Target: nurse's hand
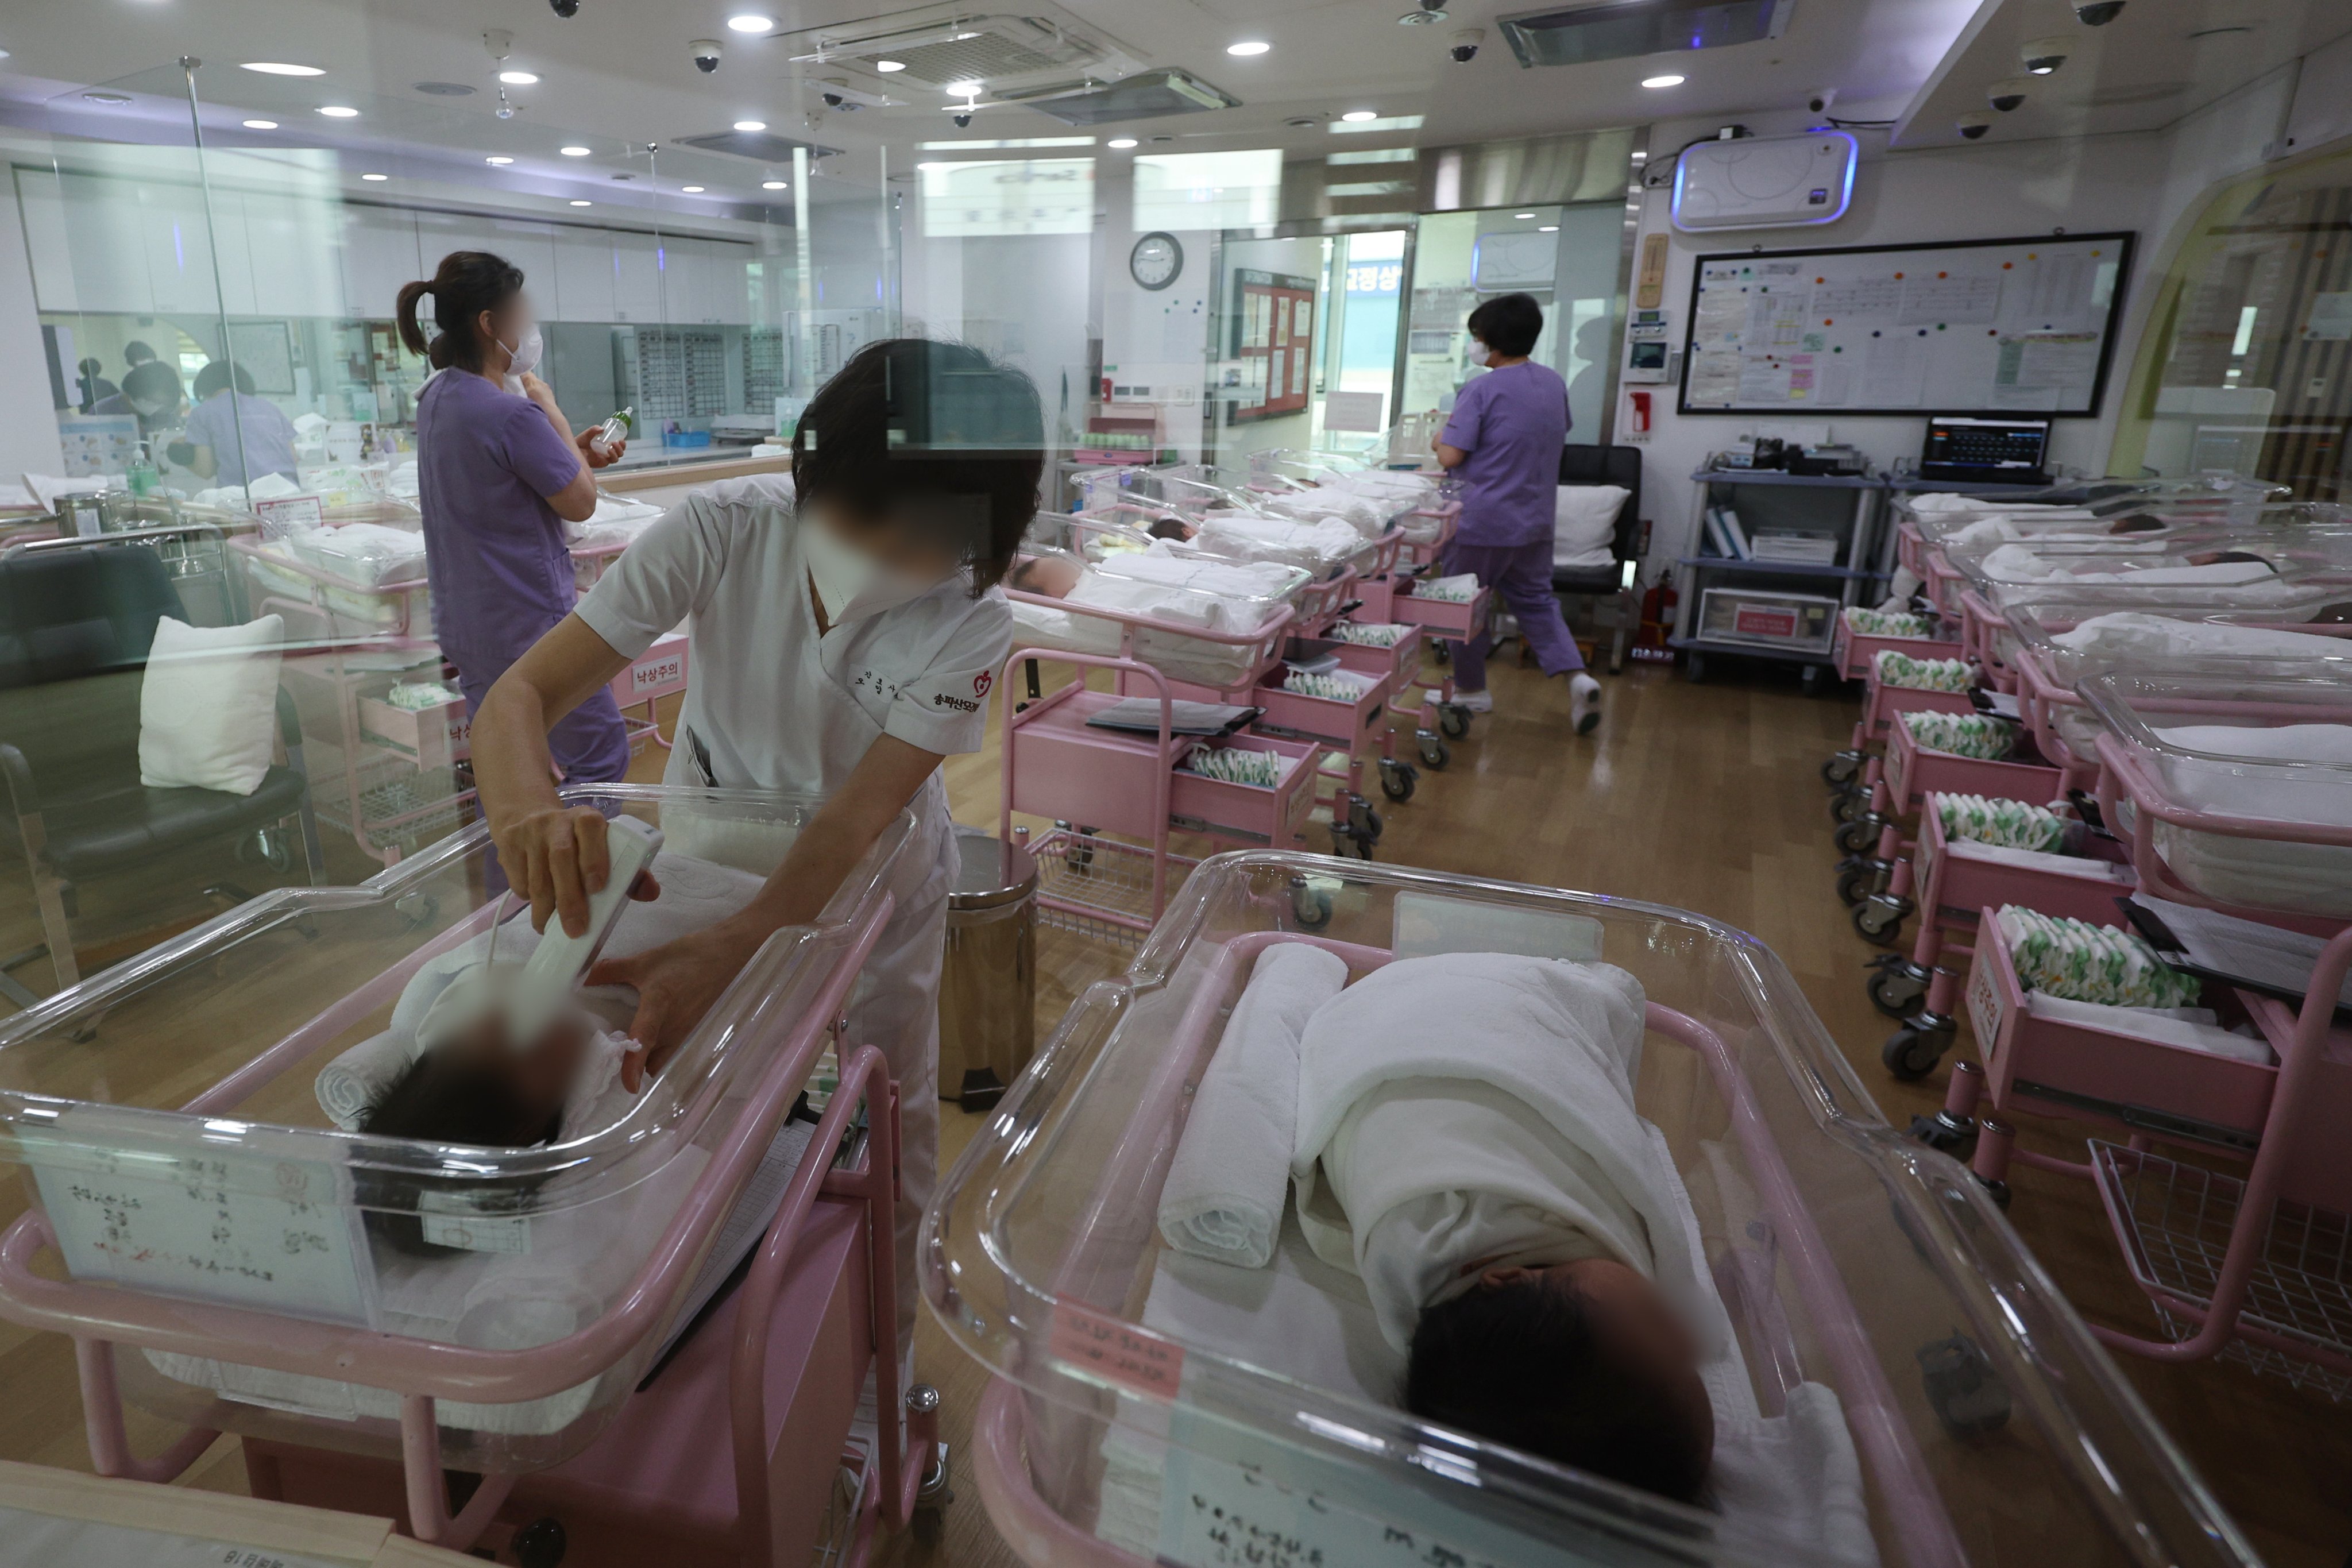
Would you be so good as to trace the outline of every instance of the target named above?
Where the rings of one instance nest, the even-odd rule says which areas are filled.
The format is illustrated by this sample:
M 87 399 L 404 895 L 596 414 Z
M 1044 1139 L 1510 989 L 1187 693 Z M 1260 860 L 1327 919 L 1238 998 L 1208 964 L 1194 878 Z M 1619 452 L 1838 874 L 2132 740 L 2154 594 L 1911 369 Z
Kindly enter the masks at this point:
M 632 1093 L 639 1093 L 647 1076 L 658 1071 L 766 940 L 755 930 L 733 921 L 723 921 L 634 956 L 599 961 L 583 979 L 586 986 L 622 984 L 635 987 L 641 1000 L 627 1034 L 636 1044 L 623 1058 L 621 1070 L 624 1086 Z
M 530 903 L 533 930 L 545 931 L 551 915 L 557 916 L 565 933 L 578 937 L 588 931 L 588 898 L 604 887 L 611 874 L 606 820 L 595 806 L 582 805 L 532 810 L 491 825 L 501 867 L 516 894 Z M 658 897 L 659 887 L 649 874 L 641 874 L 630 891 L 631 898 L 644 901 Z
M 603 426 L 597 426 L 576 437 L 574 444 L 590 468 L 604 468 L 617 461 L 626 450 L 626 437 L 619 437 L 606 445 L 596 444 L 594 438 Z

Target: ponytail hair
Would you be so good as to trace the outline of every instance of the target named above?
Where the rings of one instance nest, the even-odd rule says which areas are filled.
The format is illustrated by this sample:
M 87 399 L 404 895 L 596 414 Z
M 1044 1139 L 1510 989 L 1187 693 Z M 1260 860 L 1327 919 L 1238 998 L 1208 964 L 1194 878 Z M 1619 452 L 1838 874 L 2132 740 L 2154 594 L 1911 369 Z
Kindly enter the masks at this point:
M 444 256 L 432 279 L 408 282 L 398 292 L 394 320 L 402 342 L 413 353 L 425 356 L 436 370 L 454 367 L 478 372 L 484 362 L 483 349 L 475 326 L 481 312 L 497 310 L 523 288 L 524 273 L 496 254 L 479 251 L 458 251 Z M 429 293 L 437 333 L 428 338 L 417 315 L 420 300 Z

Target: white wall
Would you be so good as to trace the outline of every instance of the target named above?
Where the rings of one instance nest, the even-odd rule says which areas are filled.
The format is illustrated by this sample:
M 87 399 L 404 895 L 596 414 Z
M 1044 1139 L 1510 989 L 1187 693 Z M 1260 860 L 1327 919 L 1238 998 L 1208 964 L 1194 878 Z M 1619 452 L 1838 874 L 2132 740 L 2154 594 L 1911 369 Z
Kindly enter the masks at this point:
M 0 199 L 0 363 L 14 367 L 13 373 L 0 379 L 0 481 L 14 483 L 26 471 L 55 475 L 64 470 L 31 272 L 17 204 L 7 192 L 8 199 Z

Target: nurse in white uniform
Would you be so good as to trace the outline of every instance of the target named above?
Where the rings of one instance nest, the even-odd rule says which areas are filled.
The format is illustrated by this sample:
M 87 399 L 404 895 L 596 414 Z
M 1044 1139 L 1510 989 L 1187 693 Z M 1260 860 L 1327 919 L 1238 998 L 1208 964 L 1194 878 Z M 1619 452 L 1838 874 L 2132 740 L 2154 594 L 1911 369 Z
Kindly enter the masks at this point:
M 902 1195 L 897 1215 L 902 1344 L 912 1344 L 915 1229 L 936 1181 L 938 999 L 947 897 L 958 859 L 940 763 L 982 744 L 990 689 L 1011 644 L 1012 615 L 997 584 L 1034 513 L 1042 463 L 1042 421 L 1029 380 L 962 346 L 892 339 L 864 348 L 812 400 L 794 439 L 793 477 L 758 476 L 697 492 L 648 529 L 567 617 L 513 664 L 483 700 L 471 731 L 478 785 L 505 871 L 541 927 L 551 914 L 575 932 L 607 870 L 604 817 L 592 806 L 563 807 L 551 782 L 547 731 L 681 621 L 689 622 L 691 677 L 666 783 L 808 792 L 826 800 L 742 916 L 636 957 L 598 964 L 590 982 L 635 984 L 642 994 L 623 1078 L 634 1091 L 668 1057 L 750 958 L 778 928 L 812 920 L 901 808 L 912 807 L 917 828 L 894 879 L 895 910 L 868 962 L 852 1005 L 853 1038 L 882 1047 L 901 1091 Z

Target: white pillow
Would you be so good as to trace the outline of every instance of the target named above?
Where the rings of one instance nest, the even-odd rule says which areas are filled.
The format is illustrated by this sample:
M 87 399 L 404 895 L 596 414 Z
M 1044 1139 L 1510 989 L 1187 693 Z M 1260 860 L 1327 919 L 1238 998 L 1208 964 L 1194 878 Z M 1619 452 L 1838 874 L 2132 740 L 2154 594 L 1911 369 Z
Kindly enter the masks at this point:
M 142 681 L 139 752 L 141 782 L 150 787 L 194 786 L 244 796 L 256 791 L 271 762 L 283 620 L 274 613 L 242 626 L 201 629 L 164 616 L 159 622 Z
M 1577 564 L 1590 560 L 1594 551 L 1611 552 L 1618 516 L 1631 490 L 1613 485 L 1582 486 L 1557 486 L 1555 514 L 1555 564 Z

